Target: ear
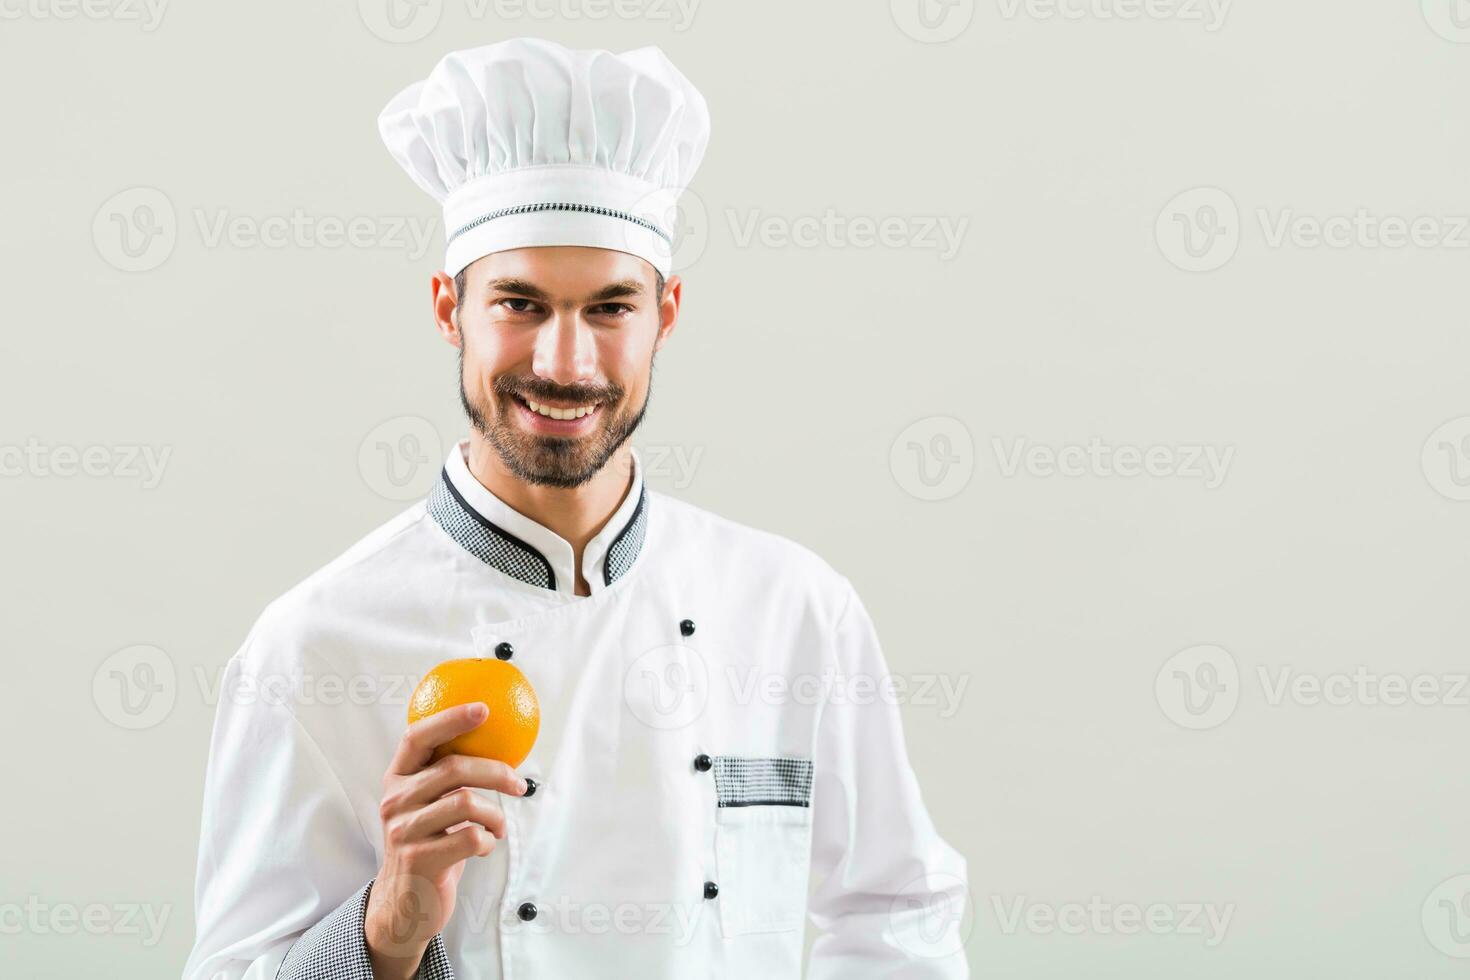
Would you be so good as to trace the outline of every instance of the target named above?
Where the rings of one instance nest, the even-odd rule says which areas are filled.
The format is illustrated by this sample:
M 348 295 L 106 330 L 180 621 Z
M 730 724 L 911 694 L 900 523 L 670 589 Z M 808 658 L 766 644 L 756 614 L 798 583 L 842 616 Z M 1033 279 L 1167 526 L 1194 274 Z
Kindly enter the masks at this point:
M 433 315 L 438 333 L 452 346 L 459 348 L 463 345 L 459 314 L 460 302 L 456 294 L 453 278 L 443 271 L 438 271 L 431 280 Z
M 682 279 L 676 275 L 668 278 L 665 283 L 664 293 L 659 306 L 659 329 L 655 340 L 654 351 L 660 350 L 677 325 L 682 299 Z

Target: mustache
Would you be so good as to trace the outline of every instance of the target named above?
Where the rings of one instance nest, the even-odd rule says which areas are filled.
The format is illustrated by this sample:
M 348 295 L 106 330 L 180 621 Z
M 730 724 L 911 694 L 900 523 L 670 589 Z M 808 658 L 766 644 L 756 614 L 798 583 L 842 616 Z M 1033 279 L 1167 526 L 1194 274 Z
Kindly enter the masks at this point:
M 491 388 L 499 396 L 517 396 L 538 401 L 559 401 L 579 403 L 602 402 L 613 402 L 622 398 L 625 390 L 618 384 L 563 386 L 542 378 L 521 378 L 501 376 L 492 381 Z

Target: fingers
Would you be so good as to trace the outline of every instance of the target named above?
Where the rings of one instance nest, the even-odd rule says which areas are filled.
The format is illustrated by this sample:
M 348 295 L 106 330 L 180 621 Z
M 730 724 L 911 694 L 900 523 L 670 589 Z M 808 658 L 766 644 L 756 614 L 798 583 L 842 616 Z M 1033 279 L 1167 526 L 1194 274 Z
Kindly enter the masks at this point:
M 443 758 L 417 773 L 406 776 L 388 776 L 387 791 L 380 804 L 380 816 L 385 832 L 399 820 L 457 790 L 468 787 L 489 789 L 515 796 L 524 795 L 527 783 L 507 765 L 499 761 L 455 754 Z
M 406 780 L 407 785 L 403 800 L 410 805 L 430 803 L 460 787 L 475 787 L 493 790 L 513 796 L 520 796 L 525 792 L 526 783 L 510 766 L 496 760 L 453 754 L 443 758 Z
M 431 838 L 409 845 L 408 864 L 413 873 L 425 876 L 432 876 L 469 858 L 488 856 L 494 849 L 497 840 L 490 832 L 475 824 L 470 824 L 455 832 Z
M 482 701 L 450 708 L 420 720 L 409 727 L 402 737 L 388 770 L 390 774 L 408 775 L 419 771 L 429 764 L 436 748 L 458 736 L 476 729 L 488 716 L 488 707 Z
M 468 821 L 487 830 L 497 839 L 504 839 L 506 831 L 506 821 L 502 810 L 470 789 L 461 788 L 428 805 L 413 812 L 388 829 L 388 834 L 398 834 L 404 842 L 436 836 L 457 825 Z

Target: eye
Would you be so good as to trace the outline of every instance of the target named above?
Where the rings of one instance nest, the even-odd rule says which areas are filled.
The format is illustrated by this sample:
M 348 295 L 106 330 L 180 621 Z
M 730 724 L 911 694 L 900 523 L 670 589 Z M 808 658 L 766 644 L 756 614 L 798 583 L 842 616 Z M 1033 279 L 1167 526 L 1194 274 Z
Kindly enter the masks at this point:
M 536 308 L 534 301 L 521 297 L 508 297 L 500 300 L 496 303 L 510 312 L 516 314 L 524 314 L 534 312 Z
M 634 308 L 630 304 L 618 303 L 604 303 L 592 306 L 589 312 L 595 316 L 612 317 L 621 316 L 633 312 Z

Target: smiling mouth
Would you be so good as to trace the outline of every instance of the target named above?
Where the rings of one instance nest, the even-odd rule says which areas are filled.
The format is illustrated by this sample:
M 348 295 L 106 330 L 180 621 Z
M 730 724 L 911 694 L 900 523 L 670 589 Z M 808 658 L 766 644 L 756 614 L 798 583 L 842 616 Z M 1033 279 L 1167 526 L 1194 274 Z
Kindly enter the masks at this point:
M 556 405 L 528 398 L 512 392 L 511 398 L 527 417 L 533 427 L 563 431 L 576 430 L 590 424 L 592 417 L 597 415 L 602 406 L 602 402 L 580 403 L 571 403 Z
M 557 420 L 573 420 L 595 412 L 599 408 L 599 403 L 562 406 L 557 406 L 516 395 L 516 400 L 530 410 L 545 417 Z

